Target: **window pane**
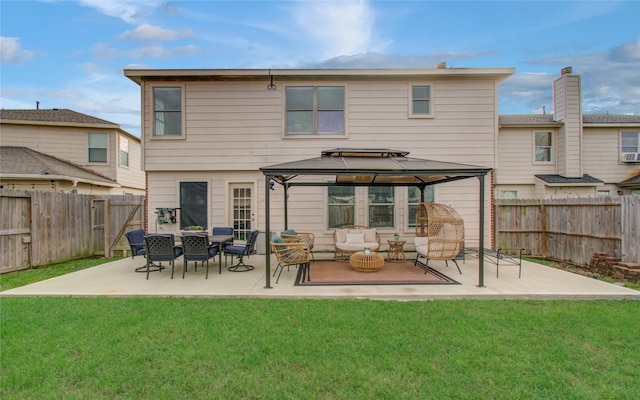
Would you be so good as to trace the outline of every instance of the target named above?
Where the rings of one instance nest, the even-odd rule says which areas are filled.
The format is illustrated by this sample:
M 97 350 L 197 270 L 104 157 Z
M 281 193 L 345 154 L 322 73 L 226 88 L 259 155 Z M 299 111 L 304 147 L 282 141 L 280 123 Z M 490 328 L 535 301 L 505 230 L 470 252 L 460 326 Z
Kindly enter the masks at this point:
M 369 203 L 395 203 L 394 194 L 394 187 L 369 187 Z
M 631 153 L 640 152 L 640 148 L 639 144 L 640 138 L 640 132 L 622 132 L 621 139 L 621 152 L 626 153 Z
M 181 87 L 157 87 L 153 89 L 154 101 L 154 110 L 159 111 L 169 110 L 172 111 L 181 111 Z
M 551 134 L 546 132 L 536 132 L 535 137 L 535 145 L 538 146 L 551 146 Z
M 429 106 L 429 102 L 427 101 L 414 101 L 413 104 L 413 114 L 428 114 L 430 113 Z
M 106 149 L 94 148 L 90 148 L 89 151 L 89 162 L 93 162 L 106 163 L 107 161 L 107 151 Z
M 408 215 L 407 219 L 408 223 L 408 227 L 415 227 L 415 221 L 417 205 L 422 201 L 420 191 L 418 187 L 408 187 Z M 425 189 L 425 201 L 429 203 L 434 203 L 434 186 L 426 186 Z
M 287 133 L 313 133 L 313 111 L 288 111 L 287 114 Z
M 413 99 L 417 99 L 428 100 L 430 97 L 430 87 L 428 86 L 413 86 L 412 89 L 412 97 Z
M 542 161 L 542 162 L 551 160 L 550 152 L 550 148 L 536 148 L 535 152 L 536 160 L 534 161 Z
M 155 130 L 154 135 L 181 135 L 181 113 L 177 112 L 155 112 Z
M 108 146 L 108 137 L 106 133 L 89 133 L 88 139 L 89 145 L 89 147 L 94 148 L 107 148 Z
M 396 225 L 394 223 L 395 197 L 395 191 L 393 187 L 369 187 L 369 227 L 382 228 L 392 228 Z
M 318 110 L 344 110 L 344 87 L 317 87 L 318 103 Z
M 343 122 L 343 111 L 323 111 L 318 113 L 318 134 L 339 133 L 344 133 Z
M 289 112 L 289 110 L 313 110 L 313 87 L 286 87 L 286 108 Z
M 124 166 L 128 166 L 129 165 L 128 158 L 128 153 L 123 151 L 120 151 L 120 165 Z
M 341 186 L 339 187 L 328 187 L 328 225 L 330 229 L 346 225 L 355 225 L 355 188 L 351 186 Z
M 197 225 L 207 228 L 207 182 L 180 182 L 180 202 L 181 212 L 180 220 L 181 228 L 186 226 Z

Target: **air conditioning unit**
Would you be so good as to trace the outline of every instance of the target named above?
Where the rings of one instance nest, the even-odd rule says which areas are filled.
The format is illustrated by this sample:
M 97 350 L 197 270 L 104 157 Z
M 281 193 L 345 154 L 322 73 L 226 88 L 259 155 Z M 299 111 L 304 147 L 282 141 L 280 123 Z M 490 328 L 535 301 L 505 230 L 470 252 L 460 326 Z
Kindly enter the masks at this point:
M 627 162 L 629 163 L 640 162 L 640 153 L 621 153 L 621 162 Z

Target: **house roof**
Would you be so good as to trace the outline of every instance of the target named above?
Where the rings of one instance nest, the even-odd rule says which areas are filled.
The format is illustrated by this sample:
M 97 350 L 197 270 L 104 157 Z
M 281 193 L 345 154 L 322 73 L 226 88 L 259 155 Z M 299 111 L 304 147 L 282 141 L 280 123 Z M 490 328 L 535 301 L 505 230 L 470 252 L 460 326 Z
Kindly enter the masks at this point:
M 503 114 L 499 116 L 499 122 L 500 126 L 526 126 L 530 125 L 545 126 L 562 126 L 564 122 L 555 120 L 553 114 Z M 640 115 L 625 115 L 621 114 L 617 115 L 609 114 L 583 114 L 583 124 L 588 125 L 640 125 Z
M 515 73 L 515 68 L 450 68 L 443 66 L 434 68 L 414 68 L 404 69 L 388 68 L 354 69 L 124 69 L 124 75 L 133 81 L 139 84 L 144 80 L 173 80 L 177 79 L 202 80 L 264 80 L 266 84 L 273 77 L 276 86 L 279 81 L 307 79 L 360 79 L 383 78 L 416 77 L 471 77 L 475 76 L 488 77 L 502 81 Z
M 60 180 L 77 181 L 97 185 L 113 187 L 117 187 L 121 186 L 115 181 L 95 172 L 61 159 L 34 150 L 26 147 L 8 146 L 0 146 L 0 178 L 6 179 L 8 178 L 30 180 Z
M 50 122 L 77 124 L 107 125 L 118 128 L 118 124 L 88 115 L 80 113 L 67 109 L 15 109 L 17 110 L 2 109 L 0 112 L 0 120 L 4 123 L 11 121 L 29 121 L 41 123 Z
M 266 175 L 273 176 L 278 183 L 293 185 L 297 184 L 291 181 L 300 175 L 321 175 L 330 176 L 335 175 L 335 181 L 328 183 L 325 178 L 317 185 L 384 186 L 425 186 L 477 176 L 485 176 L 492 168 L 456 163 L 446 162 L 408 157 L 409 152 L 389 149 L 358 149 L 339 148 L 325 151 L 318 157 L 259 168 Z M 310 185 L 307 181 L 298 185 Z
M 633 189 L 640 188 L 640 173 L 638 173 L 638 174 L 617 184 L 620 187 Z
M 604 182 L 601 180 L 586 174 L 581 177 L 565 177 L 561 175 L 557 174 L 536 174 L 535 177 L 543 181 L 550 186 L 595 186 L 602 185 Z

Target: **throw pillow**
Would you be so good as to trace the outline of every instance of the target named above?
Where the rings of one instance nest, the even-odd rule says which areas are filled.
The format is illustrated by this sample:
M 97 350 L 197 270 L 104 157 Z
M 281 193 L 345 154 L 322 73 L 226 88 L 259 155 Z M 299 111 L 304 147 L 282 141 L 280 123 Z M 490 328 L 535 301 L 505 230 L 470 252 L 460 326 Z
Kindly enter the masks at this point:
M 345 229 L 337 229 L 336 232 L 336 242 L 339 243 L 345 243 L 347 239 L 347 230 Z
M 365 229 L 364 231 L 363 229 L 364 237 L 364 242 L 371 243 L 377 242 L 376 235 L 376 229 Z
M 362 233 L 356 234 L 352 233 L 348 233 L 346 243 L 351 244 L 364 244 L 364 237 Z
M 284 243 L 284 240 L 278 235 L 274 235 L 276 234 L 272 235 L 272 240 L 270 240 L 274 243 Z
M 291 235 L 295 235 L 296 233 L 296 231 L 292 229 L 288 229 L 286 230 L 285 230 L 281 232 L 282 234 Z

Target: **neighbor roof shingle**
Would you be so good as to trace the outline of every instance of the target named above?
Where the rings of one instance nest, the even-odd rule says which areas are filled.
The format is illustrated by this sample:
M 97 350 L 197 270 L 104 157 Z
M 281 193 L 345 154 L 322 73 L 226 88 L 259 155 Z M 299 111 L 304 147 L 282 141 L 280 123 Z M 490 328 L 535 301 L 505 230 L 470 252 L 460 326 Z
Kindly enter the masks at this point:
M 581 177 L 565 177 L 558 174 L 536 174 L 535 176 L 540 179 L 548 183 L 569 184 L 592 184 L 603 183 L 603 181 L 589 175 L 585 174 Z
M 0 121 L 10 120 L 15 121 L 49 122 L 68 123 L 94 124 L 118 126 L 118 124 L 88 115 L 80 113 L 67 109 L 26 109 L 24 110 L 0 110 Z

